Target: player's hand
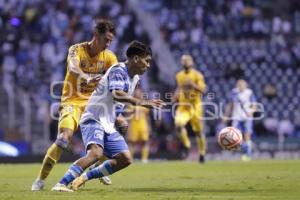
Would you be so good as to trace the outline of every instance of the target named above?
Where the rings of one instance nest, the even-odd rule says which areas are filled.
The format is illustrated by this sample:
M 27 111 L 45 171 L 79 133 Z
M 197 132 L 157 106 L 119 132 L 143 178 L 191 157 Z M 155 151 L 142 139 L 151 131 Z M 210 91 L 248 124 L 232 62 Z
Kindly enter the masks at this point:
M 154 99 L 150 100 L 145 100 L 140 104 L 145 107 L 157 109 L 161 109 L 162 107 L 166 106 L 166 103 L 163 101 L 159 99 Z
M 91 79 L 91 82 L 99 82 L 101 79 L 103 75 L 102 74 L 98 74 L 100 75 L 97 75 Z
M 120 134 L 124 136 L 124 134 L 125 136 L 128 130 L 128 123 L 125 117 L 124 117 L 120 115 L 116 118 L 115 125 L 115 126 L 117 130 Z
M 91 83 L 98 82 L 100 81 L 103 75 L 102 74 L 98 74 L 100 75 L 97 75 L 93 77 L 88 77 L 87 79 L 87 83 Z
M 229 120 L 229 118 L 225 116 L 223 116 L 222 119 L 222 124 L 226 126 Z
M 194 88 L 194 82 L 191 80 L 187 80 L 183 83 L 182 87 L 183 85 L 183 88 L 187 89 L 191 89 Z
M 256 111 L 252 110 L 246 113 L 247 115 L 247 117 L 252 118 L 254 114 L 254 112 Z

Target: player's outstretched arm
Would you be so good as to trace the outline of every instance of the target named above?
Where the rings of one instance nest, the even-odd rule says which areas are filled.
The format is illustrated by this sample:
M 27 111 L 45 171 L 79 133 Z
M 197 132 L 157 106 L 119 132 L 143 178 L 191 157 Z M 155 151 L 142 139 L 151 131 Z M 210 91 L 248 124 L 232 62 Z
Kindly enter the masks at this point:
M 233 103 L 231 100 L 225 107 L 224 116 L 223 114 L 222 120 L 224 124 L 227 124 L 227 122 L 229 119 L 232 113 L 233 107 Z
M 206 87 L 204 83 L 202 82 L 197 82 L 197 83 L 191 80 L 187 80 L 183 85 L 185 87 L 190 87 L 202 93 L 206 92 L 205 91 L 205 87 Z
M 179 100 L 180 91 L 179 87 L 177 87 L 174 93 L 174 95 L 173 95 L 171 100 L 172 104 L 177 103 Z
M 128 103 L 134 105 L 138 105 L 149 108 L 152 108 L 159 109 L 166 105 L 165 104 L 162 100 L 158 99 L 146 100 L 134 97 L 129 95 L 123 91 L 121 90 L 113 90 L 112 93 L 113 98 L 116 102 L 117 101 L 124 103 Z
M 79 66 L 79 61 L 77 59 L 73 58 L 71 59 L 69 59 L 68 64 L 68 68 L 71 73 L 73 73 L 86 80 L 87 83 L 93 82 L 97 82 L 101 79 L 102 75 L 101 74 L 91 77 L 87 74 L 82 71 Z

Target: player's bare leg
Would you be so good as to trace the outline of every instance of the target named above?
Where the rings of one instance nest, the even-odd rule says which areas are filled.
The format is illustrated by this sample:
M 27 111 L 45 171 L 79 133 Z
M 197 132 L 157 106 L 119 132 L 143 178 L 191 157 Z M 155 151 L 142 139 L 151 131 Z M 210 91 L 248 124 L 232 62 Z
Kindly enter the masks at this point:
M 132 157 L 130 152 L 129 151 L 125 151 L 125 152 L 120 153 L 117 155 L 112 159 L 106 161 L 101 165 L 86 173 L 84 173 L 80 176 L 75 179 L 72 184 L 72 189 L 75 191 L 79 189 L 83 184 L 89 180 L 93 179 L 98 178 L 112 174 L 120 170 L 125 168 L 131 164 L 132 162 Z
M 105 185 L 111 185 L 112 183 L 111 179 L 107 176 L 102 176 L 104 177 L 99 178 L 100 182 Z M 98 161 L 89 168 L 91 170 L 96 167 L 97 167 L 102 164 L 102 163 L 108 159 L 106 156 L 102 156 L 99 161 Z
M 124 136 L 125 135 L 126 135 L 128 129 L 128 125 L 127 121 L 125 117 L 121 115 L 119 115 L 116 119 L 115 125 L 119 133 Z M 111 185 L 112 183 L 111 179 L 107 176 L 102 176 L 104 177 L 99 178 L 100 182 L 105 185 Z M 90 167 L 90 171 L 91 170 L 96 167 L 100 165 L 109 158 L 105 157 L 107 156 L 102 156 L 100 159 L 100 160 Z
M 121 115 L 119 115 L 116 119 L 115 125 L 121 135 L 126 135 L 128 129 L 128 125 L 127 121 L 125 117 Z M 107 176 L 102 176 L 104 177 L 99 178 L 100 182 L 105 185 L 111 185 L 112 183 L 111 179 Z M 99 161 L 94 164 L 94 165 L 89 168 L 92 169 L 102 164 L 102 163 L 108 159 L 106 156 L 102 156 L 99 160 Z
M 103 155 L 103 148 L 96 144 L 93 144 L 89 145 L 88 150 L 86 156 L 83 157 L 74 162 L 69 168 L 63 177 L 52 189 L 52 191 L 66 191 L 65 189 L 73 180 L 81 175 L 86 168 L 87 168 L 98 161 Z
M 33 191 L 38 191 L 43 189 L 45 183 L 45 179 L 47 178 L 54 166 L 60 159 L 63 152 L 67 147 L 73 134 L 73 130 L 72 130 L 68 128 L 61 128 L 58 135 L 56 140 L 48 149 L 43 161 L 39 174 L 37 178 L 33 183 L 31 189 Z

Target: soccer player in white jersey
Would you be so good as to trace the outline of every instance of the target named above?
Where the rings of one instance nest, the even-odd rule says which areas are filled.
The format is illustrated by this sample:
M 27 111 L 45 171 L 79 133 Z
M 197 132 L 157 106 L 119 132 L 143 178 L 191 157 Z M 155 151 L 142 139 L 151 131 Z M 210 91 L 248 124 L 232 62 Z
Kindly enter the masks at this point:
M 230 101 L 227 106 L 225 113 L 226 118 L 231 115 L 232 122 L 232 126 L 236 127 L 242 131 L 244 139 L 244 143 L 242 145 L 242 154 L 243 152 L 242 161 L 250 161 L 251 159 L 252 148 L 251 135 L 253 132 L 253 115 L 256 110 L 256 105 L 255 107 L 256 100 L 255 96 L 253 92 L 247 85 L 246 81 L 242 79 L 237 81 L 236 86 L 231 92 Z
M 139 80 L 139 75 L 142 75 L 150 66 L 152 54 L 151 49 L 143 43 L 134 40 L 129 46 L 126 52 L 127 60 L 125 63 L 119 63 L 111 67 L 102 78 L 90 98 L 80 121 L 80 126 L 83 140 L 87 154 L 73 163 L 59 182 L 51 189 L 54 191 L 62 191 L 71 192 L 78 189 L 84 183 L 89 180 L 109 175 L 122 169 L 128 166 L 132 163 L 132 158 L 127 145 L 122 135 L 115 129 L 116 109 L 120 109 L 120 105 L 125 106 L 125 104 L 139 105 L 149 108 L 153 108 L 160 109 L 164 104 L 160 99 L 146 100 L 133 97 L 133 93 Z M 106 155 L 109 159 L 99 166 L 83 174 L 85 169 L 97 162 L 102 155 Z M 72 190 L 67 187 L 72 181 Z

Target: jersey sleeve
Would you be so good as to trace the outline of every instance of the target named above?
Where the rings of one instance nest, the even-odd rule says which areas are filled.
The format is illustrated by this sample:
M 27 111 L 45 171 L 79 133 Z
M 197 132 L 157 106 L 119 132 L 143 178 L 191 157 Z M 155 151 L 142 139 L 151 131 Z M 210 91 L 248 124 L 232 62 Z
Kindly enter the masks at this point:
M 206 87 L 205 81 L 203 75 L 200 73 L 198 73 L 197 76 L 197 84 L 203 93 L 205 91 Z
M 105 64 L 105 69 L 107 69 L 113 65 L 117 64 L 118 62 L 116 55 L 112 52 L 108 51 L 110 52 L 107 54 L 107 62 Z
M 69 70 L 72 71 L 79 67 L 79 63 L 80 61 L 78 45 L 74 45 L 70 47 L 68 52 L 67 61 Z
M 252 90 L 251 92 L 250 101 L 251 103 L 255 103 L 257 101 L 255 96 Z
M 115 90 L 125 90 L 126 82 L 126 76 L 123 71 L 123 70 L 117 67 L 116 67 L 110 71 L 108 77 L 108 87 L 110 91 Z
M 229 101 L 230 102 L 236 102 L 237 100 L 237 92 L 236 94 L 235 90 L 232 90 L 229 95 L 229 99 L 228 97 Z
M 177 73 L 175 79 L 176 79 L 176 83 L 178 87 L 180 84 L 180 82 L 179 73 Z

